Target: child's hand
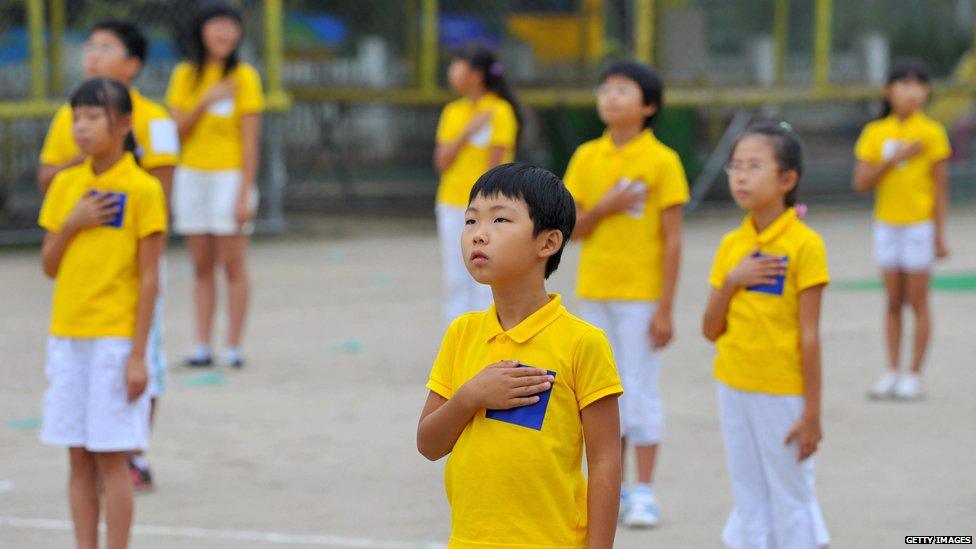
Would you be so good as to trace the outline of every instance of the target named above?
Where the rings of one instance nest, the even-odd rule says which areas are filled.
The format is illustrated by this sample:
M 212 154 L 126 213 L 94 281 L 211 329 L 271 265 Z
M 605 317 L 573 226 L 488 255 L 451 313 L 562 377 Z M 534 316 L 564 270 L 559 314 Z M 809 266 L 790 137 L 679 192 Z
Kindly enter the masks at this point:
M 235 209 L 235 215 L 237 223 L 241 227 L 253 219 L 254 215 L 246 195 L 239 199 L 238 200 Z
M 111 195 L 103 194 L 86 193 L 79 200 L 66 219 L 64 225 L 66 229 L 80 230 L 104 224 L 112 220 L 118 211 L 117 198 Z
M 819 417 L 805 415 L 801 417 L 790 431 L 785 440 L 785 445 L 791 444 L 794 440 L 798 442 L 799 450 L 798 461 L 803 461 L 815 453 L 817 449 L 818 444 L 822 439 Z
M 133 403 L 145 390 L 148 383 L 148 373 L 146 364 L 144 358 L 140 357 L 130 356 L 126 363 L 125 378 L 128 401 Z
M 904 144 L 898 147 L 892 157 L 892 162 L 896 164 L 910 159 L 920 153 L 924 150 L 924 144 L 920 141 L 915 141 L 910 143 Z
M 950 255 L 950 251 L 947 245 L 943 236 L 937 234 L 935 241 L 935 247 L 936 257 L 939 259 L 947 259 Z
M 628 186 L 620 185 L 616 185 L 604 194 L 595 207 L 603 211 L 606 215 L 610 215 L 631 210 L 646 199 L 646 194 L 643 192 L 635 192 Z
M 548 375 L 546 370 L 527 367 L 518 367 L 519 362 L 515 360 L 498 362 L 487 367 L 461 387 L 457 395 L 466 399 L 474 409 L 509 409 L 536 403 L 539 399 L 538 393 L 548 390 L 552 385 L 554 378 Z
M 665 311 L 660 307 L 656 310 L 649 327 L 649 334 L 652 345 L 655 349 L 660 349 L 666 347 L 673 337 L 673 324 L 672 317 L 669 311 Z
M 202 102 L 208 106 L 225 99 L 233 98 L 237 90 L 237 84 L 231 80 L 223 80 L 210 87 L 202 98 Z
M 786 266 L 782 258 L 770 257 L 754 257 L 754 252 L 743 258 L 740 262 L 726 277 L 726 282 L 732 284 L 736 287 L 747 287 L 757 285 L 775 284 L 775 277 L 782 276 L 786 274 Z
M 473 117 L 465 128 L 463 135 L 465 140 L 467 140 L 485 126 L 490 120 L 492 116 L 492 111 L 482 111 Z

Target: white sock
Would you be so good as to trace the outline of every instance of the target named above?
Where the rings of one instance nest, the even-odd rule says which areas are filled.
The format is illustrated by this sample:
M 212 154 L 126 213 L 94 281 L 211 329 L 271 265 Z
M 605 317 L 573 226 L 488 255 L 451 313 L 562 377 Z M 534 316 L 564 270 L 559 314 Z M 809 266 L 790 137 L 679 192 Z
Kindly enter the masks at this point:
M 202 360 L 211 357 L 211 350 L 209 346 L 201 343 L 197 343 L 194 347 L 191 353 L 190 358 L 194 359 L 198 359 Z
M 652 497 L 654 497 L 654 489 L 652 484 L 648 483 L 637 483 L 633 488 L 633 493 L 638 494 L 636 493 L 648 494 Z
M 227 361 L 230 362 L 238 361 L 243 359 L 243 355 L 240 347 L 227 347 L 224 351 L 224 356 Z
M 149 464 L 145 457 L 141 455 L 134 455 L 130 457 L 130 459 L 133 465 L 140 469 L 148 469 Z

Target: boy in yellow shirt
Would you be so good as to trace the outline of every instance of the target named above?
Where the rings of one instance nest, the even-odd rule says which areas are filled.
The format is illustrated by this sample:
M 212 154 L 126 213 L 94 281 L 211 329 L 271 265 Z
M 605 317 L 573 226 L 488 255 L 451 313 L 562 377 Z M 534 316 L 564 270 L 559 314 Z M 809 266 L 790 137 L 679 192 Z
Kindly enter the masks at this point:
M 558 177 L 542 169 L 521 164 L 505 164 L 484 173 L 471 191 L 461 246 L 466 268 L 477 281 L 491 286 L 495 304 L 486 311 L 467 313 L 455 319 L 447 330 L 427 384 L 430 391 L 419 422 L 417 440 L 419 452 L 432 461 L 451 454 L 446 467 L 446 491 L 452 510 L 451 548 L 510 548 L 514 547 L 611 548 L 614 540 L 620 478 L 620 445 L 617 397 L 622 391 L 607 338 L 601 330 L 569 314 L 556 294 L 547 294 L 544 281 L 558 266 L 564 245 L 575 224 L 574 201 Z M 585 445 L 589 478 L 583 478 L 582 456 Z
M 651 126 L 662 105 L 663 84 L 655 71 L 647 66 L 630 61 L 614 64 L 602 75 L 597 94 L 598 112 L 608 129 L 602 137 L 580 145 L 570 162 L 564 179 L 578 206 L 578 225 L 574 237 L 583 241 L 576 293 L 583 301 L 582 317 L 608 333 L 626 392 L 620 403 L 623 439 L 636 447 L 637 484 L 631 492 L 621 487 L 624 524 L 631 527 L 649 527 L 658 524 L 659 512 L 651 483 L 656 456 L 663 429 L 663 414 L 658 385 L 660 365 L 659 351 L 668 344 L 673 334 L 672 311 L 680 260 L 682 220 L 682 205 L 688 201 L 688 186 L 678 154 L 655 138 Z
M 162 184 L 164 193 L 168 198 L 179 149 L 179 142 L 176 124 L 162 106 L 144 97 L 132 84 L 145 64 L 149 45 L 148 40 L 138 27 L 128 21 L 106 20 L 94 25 L 84 46 L 83 64 L 86 78 L 111 78 L 128 86 L 132 104 L 132 130 L 136 147 L 134 153 L 139 165 Z M 72 133 L 72 108 L 66 103 L 56 113 L 44 142 L 40 157 L 38 185 L 45 193 L 53 178 L 61 171 L 81 163 L 84 158 Z M 166 263 L 163 255 L 159 268 L 160 286 L 149 343 L 148 362 L 150 369 L 150 380 L 148 389 L 154 413 L 159 399 L 164 392 L 167 363 L 163 347 L 163 325 Z M 152 489 L 152 476 L 145 455 L 132 455 L 133 482 L 138 490 Z
M 856 166 L 853 181 L 855 190 L 862 192 L 875 191 L 874 247 L 876 260 L 882 271 L 887 297 L 885 328 L 889 368 L 870 391 L 869 396 L 875 398 L 917 399 L 923 395 L 921 372 L 930 337 L 931 323 L 928 301 L 930 270 L 934 261 L 949 256 L 944 229 L 949 200 L 948 185 L 948 165 L 951 149 L 944 127 L 921 112 L 929 95 L 929 78 L 927 68 L 916 62 L 900 62 L 893 67 L 887 84 L 884 116 L 865 127 L 855 146 Z M 909 372 L 899 374 L 902 327 L 902 312 L 907 304 L 915 315 L 914 351 Z
M 60 171 L 53 180 L 40 211 L 39 223 L 46 231 L 41 260 L 44 273 L 55 280 L 45 371 L 49 382 L 44 398 L 40 440 L 46 444 L 68 447 L 70 462 L 69 496 L 77 547 L 97 547 L 100 499 L 104 501 L 109 548 L 127 546 L 134 502 L 127 458 L 131 452 L 145 449 L 148 442 L 150 400 L 147 393 L 147 345 L 158 288 L 158 266 L 167 227 L 166 203 L 160 182 L 139 168 L 129 149 L 132 105 L 128 89 L 118 81 L 102 78 L 87 81 L 72 95 L 73 133 L 86 159 L 79 165 Z M 98 496 L 100 483 L 105 496 Z

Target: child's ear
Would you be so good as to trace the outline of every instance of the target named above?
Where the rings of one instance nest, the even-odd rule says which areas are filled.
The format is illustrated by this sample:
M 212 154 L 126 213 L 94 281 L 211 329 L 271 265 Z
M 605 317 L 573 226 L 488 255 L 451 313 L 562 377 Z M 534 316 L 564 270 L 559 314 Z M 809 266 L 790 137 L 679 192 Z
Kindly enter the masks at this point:
M 645 120 L 658 112 L 658 104 L 652 104 L 650 105 L 645 105 L 642 110 L 642 114 L 644 115 Z
M 784 194 L 789 192 L 797 186 L 799 178 L 798 173 L 794 170 L 786 170 L 781 172 L 779 184 L 781 190 Z
M 549 229 L 539 234 L 538 241 L 540 245 L 539 252 L 539 257 L 543 258 L 547 258 L 557 253 L 562 247 L 564 240 L 562 232 L 557 229 Z

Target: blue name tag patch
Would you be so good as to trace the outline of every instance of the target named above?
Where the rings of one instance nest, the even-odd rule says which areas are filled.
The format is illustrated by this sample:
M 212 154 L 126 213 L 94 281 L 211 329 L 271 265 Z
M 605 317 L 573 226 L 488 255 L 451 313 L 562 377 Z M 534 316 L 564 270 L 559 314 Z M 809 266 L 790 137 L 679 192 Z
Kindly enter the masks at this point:
M 89 194 L 95 196 L 110 196 L 116 199 L 115 207 L 118 209 L 113 218 L 104 223 L 102 225 L 117 228 L 121 228 L 123 222 L 127 196 L 126 193 L 106 192 L 100 192 L 92 190 Z
M 783 294 L 785 282 L 785 275 L 781 275 L 774 277 L 775 281 L 773 284 L 754 285 L 747 287 L 748 291 L 763 293 L 774 295 L 782 296 Z M 765 258 L 766 257 L 776 258 L 781 260 L 785 266 L 788 262 L 788 256 L 784 256 L 765 254 L 760 252 L 753 254 L 753 257 Z
M 498 410 L 490 409 L 486 410 L 486 418 L 505 422 L 536 430 L 541 431 L 551 394 L 554 384 L 549 389 L 535 396 L 539 396 L 539 400 L 533 404 L 515 408 L 503 410 Z M 555 377 L 557 372 L 551 371 L 547 371 L 548 375 Z M 527 365 L 521 365 L 518 367 L 524 367 Z

